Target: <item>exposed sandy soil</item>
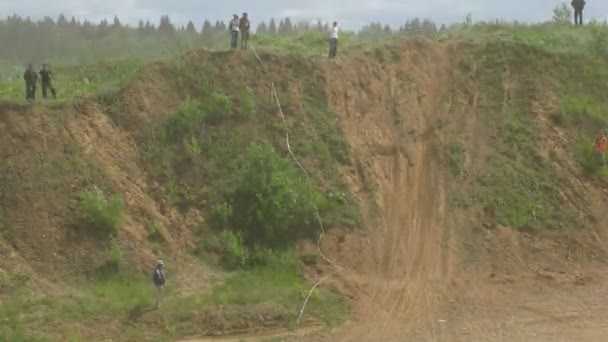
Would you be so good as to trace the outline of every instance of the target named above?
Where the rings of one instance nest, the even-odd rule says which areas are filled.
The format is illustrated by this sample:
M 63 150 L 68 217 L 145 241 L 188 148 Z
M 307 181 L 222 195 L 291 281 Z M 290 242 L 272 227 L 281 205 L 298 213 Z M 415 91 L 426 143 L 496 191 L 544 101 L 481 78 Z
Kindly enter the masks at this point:
M 492 148 L 493 138 L 485 131 L 483 102 L 489 98 L 480 85 L 468 84 L 447 112 L 445 100 L 454 86 L 460 46 L 413 41 L 383 51 L 357 52 L 336 61 L 313 63 L 262 55 L 272 61 L 269 79 L 259 76 L 263 71 L 251 55 L 194 52 L 184 57 L 196 62 L 199 70 L 216 70 L 221 76 L 249 68 L 244 74 L 261 93 L 272 79 L 293 98 L 287 114 L 297 119 L 301 79 L 312 74 L 340 121 L 354 161 L 341 171 L 363 212 L 364 228 L 356 232 L 331 231 L 321 245 L 325 253 L 345 269 L 323 285 L 341 291 L 349 300 L 354 312 L 350 321 L 331 331 L 306 330 L 298 336 L 284 336 L 286 340 L 305 341 L 604 341 L 608 335 L 608 289 L 603 285 L 608 276 L 605 241 L 608 224 L 605 184 L 588 182 L 568 154 L 571 137 L 546 119 L 556 106 L 551 89 L 536 93 L 530 110 L 541 126 L 540 135 L 573 182 L 561 192 L 564 204 L 586 203 L 580 215 L 593 215 L 597 222 L 583 231 L 531 233 L 508 227 L 482 227 L 480 209 L 456 210 L 450 204 L 452 185 L 439 156 L 449 137 L 460 136 L 470 152 L 467 162 L 471 168 L 483 169 L 484 157 L 495 152 Z M 184 217 L 154 200 L 138 160 L 135 142 L 138 127 L 153 122 L 179 104 L 180 95 L 171 92 L 172 84 L 162 80 L 171 76 L 158 66 L 152 66 L 144 76 L 125 91 L 124 112 L 114 115 L 115 124 L 95 104 L 85 103 L 74 111 L 62 131 L 54 132 L 52 122 L 36 108 L 24 110 L 28 117 L 20 117 L 23 109 L 3 108 L 0 129 L 3 146 L 2 157 L 14 160 L 18 169 L 29 170 L 36 157 L 17 158 L 30 152 L 41 153 L 51 144 L 62 146 L 69 135 L 84 155 L 94 154 L 98 164 L 86 166 L 101 168 L 109 187 L 123 189 L 128 205 L 128 223 L 121 241 L 131 261 L 145 265 L 156 257 L 145 241 L 144 223 L 154 217 L 174 230 L 166 242 L 169 250 L 184 251 L 192 247 L 192 234 L 205 220 L 196 210 Z M 75 175 L 73 187 L 35 183 L 39 175 L 21 174 L 18 187 L 4 190 L 34 196 L 30 198 L 15 197 L 10 203 L 21 218 L 9 217 L 18 223 L 7 242 L 0 243 L 0 255 L 13 255 L 23 273 L 41 273 L 48 262 L 64 270 L 92 268 L 103 247 L 96 241 L 81 240 L 75 245 L 66 222 L 69 209 L 56 208 L 57 201 L 73 202 L 73 192 L 90 185 Z M 195 333 L 216 334 L 237 331 L 265 324 L 234 312 L 235 323 L 211 315 L 182 319 L 223 321 Z M 505 106 L 524 77 L 504 71 Z M 307 269 L 307 276 L 312 282 L 333 271 L 333 266 L 321 264 Z M 195 267 L 185 251 L 172 254 L 186 273 Z M 283 336 L 281 330 L 250 337 L 255 340 Z M 187 290 L 198 286 L 194 275 L 181 281 Z M 15 266 L 0 260 L 0 268 L 14 272 Z M 28 215 L 30 203 L 43 209 Z M 303 253 L 312 253 L 315 246 L 304 246 Z M 248 336 L 233 336 L 223 340 L 241 340 Z M 150 317 L 150 324 L 158 323 L 158 317 Z M 228 85 L 234 78 L 223 76 Z

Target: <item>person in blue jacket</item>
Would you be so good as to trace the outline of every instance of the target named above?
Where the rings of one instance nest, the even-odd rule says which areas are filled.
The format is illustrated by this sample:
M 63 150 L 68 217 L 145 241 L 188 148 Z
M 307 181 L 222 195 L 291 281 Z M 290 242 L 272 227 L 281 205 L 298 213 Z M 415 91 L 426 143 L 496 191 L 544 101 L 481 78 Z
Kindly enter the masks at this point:
M 156 299 L 155 308 L 160 310 L 164 288 L 166 281 L 163 269 L 163 265 L 164 265 L 162 260 L 158 260 L 158 261 L 153 273 L 153 282 L 156 289 Z

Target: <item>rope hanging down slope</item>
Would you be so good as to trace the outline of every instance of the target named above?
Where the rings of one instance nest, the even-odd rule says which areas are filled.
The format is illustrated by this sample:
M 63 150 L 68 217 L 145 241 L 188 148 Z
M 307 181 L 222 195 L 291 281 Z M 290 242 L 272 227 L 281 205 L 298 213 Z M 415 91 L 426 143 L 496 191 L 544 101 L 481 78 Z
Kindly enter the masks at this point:
M 344 269 L 335 262 L 327 257 L 323 252 L 320 244 L 324 237 L 325 233 L 325 228 L 317 207 L 315 205 L 315 215 L 321 231 L 317 240 L 317 247 L 319 255 L 328 263 L 334 267 L 335 271 L 317 281 L 309 291 L 301 307 L 296 323 L 299 328 L 301 320 L 306 307 L 315 289 L 328 279 L 342 271 Z M 308 179 L 310 179 L 310 176 L 291 149 L 288 125 L 277 94 L 274 82 L 271 79 L 270 83 L 272 100 L 277 106 L 278 111 L 281 117 L 283 125 L 285 129 L 285 136 L 286 146 L 292 158 Z M 252 50 L 256 58 L 264 68 L 266 65 L 256 52 L 255 47 L 251 43 Z

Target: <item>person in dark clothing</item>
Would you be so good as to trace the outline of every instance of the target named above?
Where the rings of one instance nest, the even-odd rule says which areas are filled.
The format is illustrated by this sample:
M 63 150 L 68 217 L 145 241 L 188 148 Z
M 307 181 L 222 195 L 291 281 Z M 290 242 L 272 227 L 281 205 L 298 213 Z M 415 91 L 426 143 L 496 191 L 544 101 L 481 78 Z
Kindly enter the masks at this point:
M 56 91 L 52 84 L 52 77 L 53 75 L 47 64 L 44 64 L 41 71 L 39 72 L 40 76 L 42 92 L 42 96 L 45 100 L 47 97 L 47 93 L 49 89 L 51 93 L 51 94 L 55 100 L 56 98 Z
M 241 49 L 243 50 L 247 50 L 249 37 L 250 33 L 250 23 L 248 19 L 248 14 L 244 12 L 240 20 L 239 26 L 241 37 Z
M 583 11 L 586 3 L 585 0 L 572 0 L 571 5 L 574 9 L 574 17 L 575 25 L 583 25 Z
M 154 285 L 156 289 L 156 295 L 155 308 L 160 310 L 162 298 L 166 281 L 163 269 L 164 264 L 162 260 L 158 260 L 157 264 L 153 272 L 153 276 L 152 278 Z
M 240 23 L 238 15 L 234 14 L 232 19 L 229 24 L 229 28 L 231 35 L 231 49 L 235 49 L 237 48 L 239 29 L 239 25 Z
M 24 73 L 23 78 L 25 82 L 25 86 L 26 100 L 35 100 L 36 90 L 36 84 L 38 80 L 38 74 L 34 71 L 33 66 L 34 65 L 30 64 Z

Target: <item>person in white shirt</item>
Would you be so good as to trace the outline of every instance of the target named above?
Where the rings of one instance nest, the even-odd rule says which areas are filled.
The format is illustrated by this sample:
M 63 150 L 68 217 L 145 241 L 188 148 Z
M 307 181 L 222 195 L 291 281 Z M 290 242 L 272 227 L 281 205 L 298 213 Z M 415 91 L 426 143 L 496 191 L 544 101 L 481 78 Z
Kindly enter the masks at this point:
M 329 43 L 330 47 L 329 52 L 329 58 L 335 58 L 337 53 L 338 41 L 338 23 L 334 21 L 329 33 Z
M 234 14 L 232 19 L 229 24 L 229 28 L 231 35 L 231 49 L 236 49 L 237 47 L 238 38 L 239 30 L 239 25 L 240 23 L 238 15 Z

